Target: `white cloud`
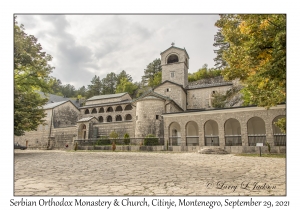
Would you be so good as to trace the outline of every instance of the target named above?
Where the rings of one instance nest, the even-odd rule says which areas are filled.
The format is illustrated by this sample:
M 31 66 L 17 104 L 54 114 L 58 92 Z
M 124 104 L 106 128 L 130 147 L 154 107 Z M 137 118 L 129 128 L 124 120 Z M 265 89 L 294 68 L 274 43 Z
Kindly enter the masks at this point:
M 52 64 L 55 68 L 52 75 L 59 79 L 65 84 L 69 83 L 74 85 L 78 88 L 84 85 L 87 86 L 95 74 L 102 78 L 111 72 L 120 73 L 123 69 L 132 76 L 135 81 L 140 81 L 146 66 L 155 59 L 160 57 L 160 53 L 169 47 L 171 42 L 175 41 L 175 45 L 182 48 L 185 47 L 190 57 L 190 68 L 189 72 L 196 72 L 205 62 L 212 68 L 214 64 L 213 59 L 215 55 L 213 51 L 213 40 L 217 30 L 214 24 L 219 17 L 216 15 L 18 15 L 18 22 L 25 24 L 26 32 L 36 36 L 44 49 L 47 53 L 53 56 Z

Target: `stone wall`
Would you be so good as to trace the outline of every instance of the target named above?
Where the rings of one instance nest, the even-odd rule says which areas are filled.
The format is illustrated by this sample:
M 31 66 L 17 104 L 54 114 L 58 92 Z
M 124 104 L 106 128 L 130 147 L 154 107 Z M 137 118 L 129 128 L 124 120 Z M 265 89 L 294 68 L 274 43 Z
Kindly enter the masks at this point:
M 71 102 L 67 102 L 63 104 L 54 108 L 53 111 L 53 126 L 56 128 L 60 127 L 64 127 L 75 126 L 79 118 L 78 116 L 80 112 Z
M 220 144 L 220 148 L 225 146 L 225 122 L 230 119 L 235 119 L 239 122 L 241 134 L 242 146 L 248 146 L 248 122 L 251 118 L 255 117 L 259 117 L 264 121 L 266 133 L 266 141 L 270 143 L 271 146 L 274 146 L 273 127 L 273 120 L 278 116 L 286 116 L 286 110 L 285 105 L 278 105 L 277 107 L 273 107 L 268 110 L 260 107 L 247 107 L 226 109 L 201 111 L 195 112 L 168 114 L 163 115 L 164 121 L 165 139 L 165 143 L 169 139 L 170 127 L 171 123 L 178 123 L 180 128 L 181 138 L 181 144 L 186 145 L 187 124 L 192 121 L 195 122 L 198 127 L 199 146 L 205 146 L 205 123 L 211 120 L 215 121 L 217 124 L 218 135 Z
M 134 121 L 130 121 L 126 122 L 121 122 L 107 123 L 95 124 L 92 126 L 98 129 L 98 136 L 109 136 L 109 134 L 113 131 L 117 132 L 118 133 L 120 138 L 123 138 L 125 133 L 128 133 L 130 137 L 134 137 Z
M 190 89 L 187 90 L 187 109 L 203 109 L 212 108 L 211 104 L 212 96 L 213 91 L 220 92 L 225 92 L 231 88 L 231 85 L 225 86 L 208 87 L 204 88 Z
M 176 102 L 183 110 L 186 110 L 186 92 L 180 86 L 173 84 L 169 82 L 167 82 L 162 85 L 154 89 L 154 93 L 155 92 L 161 95 L 166 96 L 170 98 Z
M 161 99 L 157 98 L 150 96 L 152 97 L 147 97 L 137 102 L 136 109 L 136 113 L 137 121 L 136 119 L 135 137 L 144 137 L 149 134 L 153 134 L 157 136 L 163 136 L 162 118 L 161 115 L 166 112 L 165 111 L 165 101 Z

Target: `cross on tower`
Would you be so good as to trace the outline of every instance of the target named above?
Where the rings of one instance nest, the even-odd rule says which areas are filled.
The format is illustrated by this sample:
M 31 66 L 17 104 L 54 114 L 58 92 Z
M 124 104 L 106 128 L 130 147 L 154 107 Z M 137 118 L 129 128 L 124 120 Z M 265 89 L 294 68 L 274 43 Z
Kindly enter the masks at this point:
M 170 44 L 173 46 L 176 44 L 173 42 Z

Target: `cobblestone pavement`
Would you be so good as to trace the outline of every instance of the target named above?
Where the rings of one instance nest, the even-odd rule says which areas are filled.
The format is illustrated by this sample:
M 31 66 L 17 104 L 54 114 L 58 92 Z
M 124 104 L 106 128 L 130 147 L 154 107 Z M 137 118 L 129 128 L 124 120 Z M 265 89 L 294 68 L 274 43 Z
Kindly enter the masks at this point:
M 14 160 L 15 164 L 14 190 L 15 196 L 22 195 L 59 195 L 63 196 L 72 195 L 85 195 L 89 196 L 98 195 L 158 195 L 162 196 L 171 195 L 286 195 L 286 158 L 278 158 L 244 157 L 231 155 L 208 155 L 196 153 L 174 153 L 152 152 L 99 152 L 83 151 L 71 152 L 61 151 L 15 150 Z

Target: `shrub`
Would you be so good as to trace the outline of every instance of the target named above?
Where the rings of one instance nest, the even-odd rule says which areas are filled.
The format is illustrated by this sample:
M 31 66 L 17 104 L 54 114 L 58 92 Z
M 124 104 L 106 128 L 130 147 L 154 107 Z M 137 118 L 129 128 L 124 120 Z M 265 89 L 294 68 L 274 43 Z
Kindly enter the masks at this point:
M 147 146 L 152 146 L 159 145 L 159 142 L 157 137 L 154 137 L 156 136 L 152 134 L 148 134 L 145 138 L 144 141 L 144 145 Z
M 125 145 L 129 145 L 130 141 L 129 135 L 130 134 L 126 133 L 124 135 L 124 143 Z
M 112 131 L 109 135 L 110 138 L 115 139 L 119 137 L 118 133 L 117 133 L 114 131 Z
M 112 150 L 115 151 L 116 147 L 116 145 L 114 141 L 113 140 L 112 146 Z
M 76 141 L 74 149 L 76 151 L 78 148 L 78 143 Z
M 110 141 L 107 136 L 103 136 L 101 137 L 97 140 L 96 145 L 110 145 Z

